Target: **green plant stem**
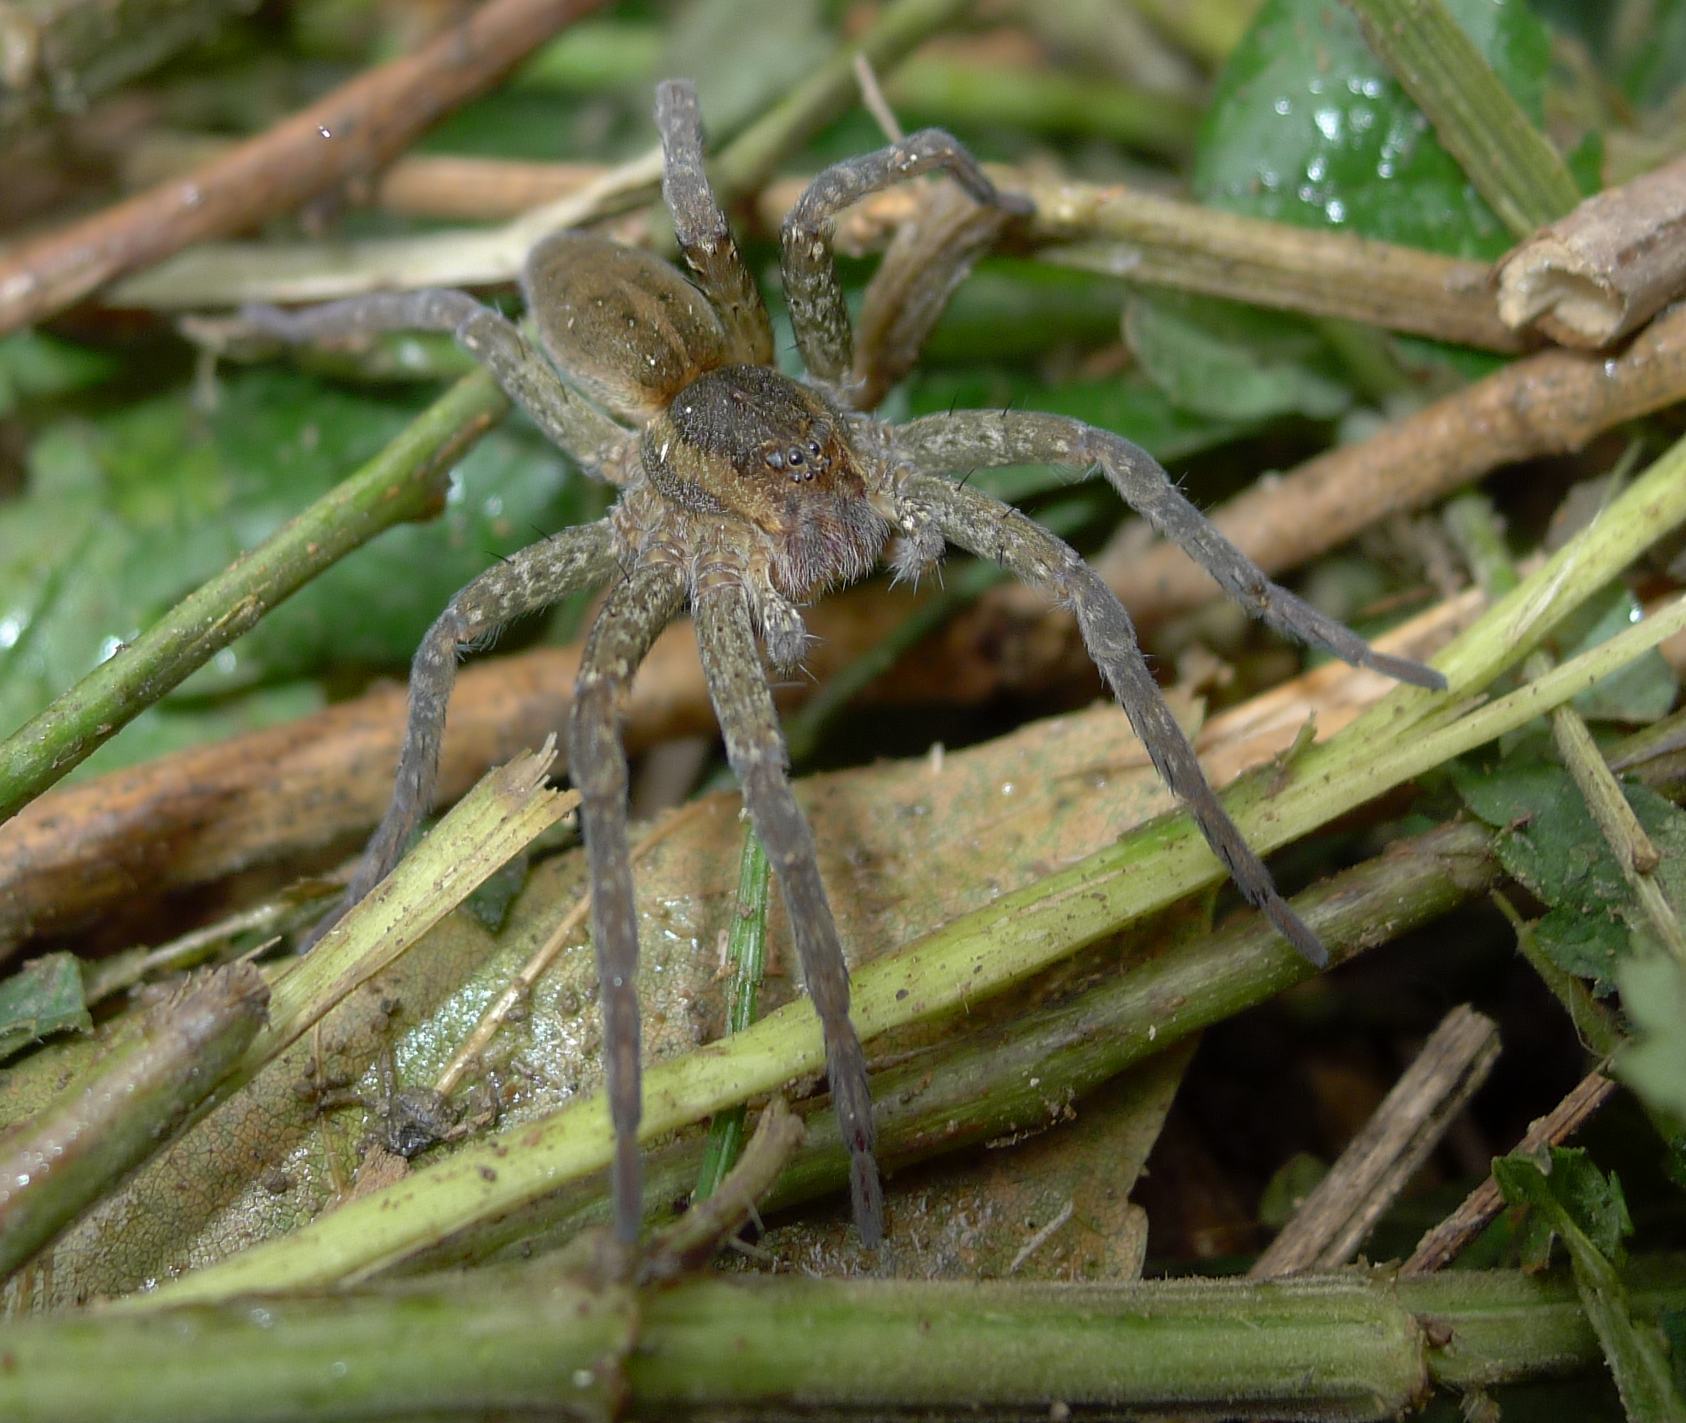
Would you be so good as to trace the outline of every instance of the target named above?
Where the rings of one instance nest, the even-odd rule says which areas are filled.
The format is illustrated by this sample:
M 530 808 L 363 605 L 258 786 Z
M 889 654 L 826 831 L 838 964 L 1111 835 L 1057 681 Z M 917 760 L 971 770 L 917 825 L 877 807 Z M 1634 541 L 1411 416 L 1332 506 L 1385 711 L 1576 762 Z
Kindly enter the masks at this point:
M 192 594 L 0 744 L 0 823 L 53 784 L 141 711 L 158 700 L 312 578 L 389 527 L 436 511 L 448 471 L 508 407 L 492 378 L 478 372 L 458 382 L 371 461 Z
M 1686 964 L 1686 939 L 1673 905 L 1667 899 L 1655 871 L 1662 857 L 1640 822 L 1582 717 L 1571 704 L 1556 707 L 1549 716 L 1554 744 L 1658 942 L 1671 956 Z M 1492 593 L 1509 593 L 1519 581 L 1508 560 L 1491 503 L 1481 494 L 1462 497 L 1447 514 L 1455 533 L 1479 562 L 1478 572 Z M 1531 653 L 1523 668 L 1529 677 L 1539 677 L 1555 663 L 1544 649 Z
M 712 166 L 715 183 L 726 203 L 759 189 L 772 175 L 783 156 L 849 107 L 859 94 L 854 65 L 857 53 L 883 75 L 927 38 L 954 22 L 971 8 L 970 0 L 892 0 L 857 42 L 844 45 L 812 74 L 729 143 Z
M 886 95 L 898 115 L 910 123 L 929 122 L 960 126 L 1001 126 L 1035 133 L 1090 135 L 1174 160 L 1191 153 L 1203 108 L 1179 97 L 1131 88 L 1116 80 L 1098 80 L 1024 65 L 982 64 L 948 56 L 914 57 L 901 65 L 886 86 Z
M 41 1422 L 195 1423 L 243 1416 L 316 1423 L 339 1418 L 484 1416 L 487 1410 L 568 1410 L 575 1416 L 605 1416 L 616 1399 L 634 1416 L 790 1417 L 791 1412 L 937 1418 L 1046 1411 L 1053 1402 L 1112 1413 L 1160 1409 L 1352 1419 L 1390 1419 L 1417 1405 L 1431 1386 L 1466 1388 L 1587 1370 L 1600 1362 L 1599 1344 L 1568 1278 L 1471 1271 L 1406 1280 L 1360 1271 L 1275 1282 L 1184 1280 L 1094 1286 L 764 1278 L 691 1280 L 657 1291 L 598 1290 L 531 1266 L 302 1300 L 264 1300 L 136 1314 L 67 1314 L 0 1325 L 0 1413 Z M 1686 1259 L 1664 1256 L 1633 1261 L 1622 1278 L 1633 1308 L 1647 1320 L 1686 1303 Z
M 768 906 L 769 868 L 765 852 L 752 826 L 745 826 L 735 913 L 728 936 L 728 958 L 733 976 L 729 991 L 726 1032 L 730 1035 L 746 1031 L 753 1023 L 765 966 L 766 915 Z M 698 1201 L 710 1198 L 732 1170 L 743 1147 L 746 1109 L 741 1103 L 716 1115 L 710 1127 L 692 1200 Z
M 1056 1004 L 969 1031 L 956 1031 L 871 1078 L 880 1156 L 895 1169 L 1057 1123 L 1067 1106 L 1119 1074 L 1274 994 L 1291 981 L 1267 923 L 1245 915 L 1217 933 L 1111 975 Z M 1339 963 L 1432 921 L 1450 909 L 1489 890 L 1502 874 L 1492 830 L 1464 820 L 1434 828 L 1295 897 L 1294 906 Z M 597 1178 L 465 1234 L 414 1262 L 421 1269 L 448 1268 L 558 1246 L 609 1220 L 607 1186 Z M 846 1184 L 849 1162 L 834 1115 L 824 1100 L 805 1106 L 807 1137 L 761 1205 L 769 1213 L 830 1194 Z M 652 1224 L 660 1224 L 697 1175 L 700 1146 L 694 1137 L 659 1149 L 646 1167 Z
M 1603 1058 L 1610 1058 L 1624 1042 L 1620 1027 L 1611 1011 L 1594 997 L 1583 981 L 1558 967 L 1540 946 L 1529 923 L 1504 894 L 1494 894 L 1493 900 L 1515 932 L 1518 949 L 1563 1008 L 1579 1037 L 1594 1053 Z
M 1220 68 L 1245 33 L 1259 7 L 1259 0 L 1134 0 L 1135 7 L 1153 19 L 1154 23 L 1197 56 L 1210 68 Z
M 148 1015 L 37 1114 L 0 1144 L 0 1280 L 7 1276 L 163 1144 L 204 1099 L 230 1075 L 263 1023 L 270 992 L 258 970 L 243 961 L 213 972 Z
M 1442 144 L 1457 160 L 1475 188 L 1516 236 L 1524 236 L 1571 211 L 1581 196 L 1561 157 L 1525 114 L 1441 0 L 1345 0 L 1361 22 L 1367 39 L 1432 123 Z
M 1501 699 L 1468 709 L 1467 667 L 1504 667 L 1505 650 L 1489 646 L 1496 627 L 1512 635 L 1575 605 L 1556 585 L 1539 586 L 1542 574 L 1571 585 L 1584 572 L 1588 595 L 1617 571 L 1596 564 L 1626 546 L 1622 539 L 1600 537 L 1605 526 L 1648 516 L 1626 504 L 1651 478 L 1647 474 L 1568 548 L 1574 572 L 1543 570 L 1517 590 L 1533 611 L 1520 619 L 1506 600 L 1438 659 L 1453 676 L 1450 699 L 1465 715 L 1426 714 L 1437 694 L 1424 692 L 1396 703 L 1391 719 L 1356 741 L 1352 730 L 1297 759 L 1279 790 L 1260 777 L 1227 798 L 1237 823 L 1255 848 L 1266 852 L 1454 756 L 1514 729 L 1582 691 L 1686 624 L 1685 599 Z M 1148 826 L 1068 869 L 999 899 L 857 974 L 852 1015 L 863 1038 L 965 1009 L 971 1002 L 1007 989 L 1090 943 L 1222 877 L 1222 868 L 1184 814 Z M 403 1210 L 393 1209 L 389 1191 L 362 1196 L 297 1232 L 165 1285 L 147 1300 L 202 1298 L 364 1277 L 409 1257 L 453 1231 L 516 1208 L 606 1163 L 611 1139 L 604 1099 L 597 1093 L 545 1118 L 478 1144 L 402 1183 Z M 806 1002 L 796 1001 L 729 1040 L 652 1067 L 645 1077 L 643 1138 L 651 1139 L 822 1067 L 823 1050 L 818 1023 Z M 1274 944 L 1282 988 L 1311 972 L 1285 944 Z M 1655 539 L 1667 526 L 1647 522 Z
M 1547 1220 L 1570 1256 L 1575 1283 L 1587 1318 L 1595 1330 L 1628 1418 L 1640 1423 L 1686 1423 L 1686 1403 L 1675 1386 L 1667 1357 L 1655 1330 L 1640 1324 L 1620 1273 L 1582 1228 L 1535 1161 L 1511 1156 L 1494 1162 L 1493 1172 L 1510 1203 L 1524 1203 Z

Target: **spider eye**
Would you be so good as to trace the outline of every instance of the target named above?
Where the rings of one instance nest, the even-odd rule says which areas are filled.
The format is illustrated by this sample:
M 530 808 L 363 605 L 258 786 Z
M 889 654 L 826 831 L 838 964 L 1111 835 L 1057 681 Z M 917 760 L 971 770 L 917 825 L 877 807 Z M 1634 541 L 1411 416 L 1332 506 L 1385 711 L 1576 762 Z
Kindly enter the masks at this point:
M 766 453 L 765 461 L 768 466 L 775 470 L 783 469 L 785 463 L 785 457 L 783 453 L 775 449 Z
M 821 453 L 821 446 L 816 442 L 811 440 L 808 445 L 808 450 L 811 455 L 818 457 Z
M 790 464 L 794 466 L 801 466 L 804 462 L 804 456 L 801 449 L 793 446 L 788 453 L 788 459 Z

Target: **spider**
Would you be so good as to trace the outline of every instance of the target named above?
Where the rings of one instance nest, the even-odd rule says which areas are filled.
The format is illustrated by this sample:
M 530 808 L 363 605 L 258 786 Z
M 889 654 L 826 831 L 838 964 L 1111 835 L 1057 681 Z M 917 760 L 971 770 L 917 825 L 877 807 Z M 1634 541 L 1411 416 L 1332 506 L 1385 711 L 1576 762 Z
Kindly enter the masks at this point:
M 986 467 L 1038 462 L 1100 472 L 1164 536 L 1184 547 L 1252 616 L 1342 658 L 1424 686 L 1444 686 L 1431 668 L 1373 652 L 1361 638 L 1272 582 L 1203 518 L 1147 453 L 1122 437 L 1061 416 L 1025 411 L 960 411 L 888 426 L 867 413 L 881 392 L 907 371 L 950 291 L 1001 225 L 1030 205 L 1000 193 L 953 136 L 931 128 L 821 172 L 791 210 L 782 228 L 782 281 L 807 379 L 778 372 L 768 313 L 704 173 L 702 127 L 691 83 L 661 83 L 654 112 L 663 147 L 663 192 L 690 277 L 655 256 L 575 231 L 548 236 L 528 255 L 521 284 L 538 352 L 516 325 L 459 290 L 378 294 L 301 310 L 248 309 L 250 324 L 285 341 L 331 340 L 396 329 L 448 330 L 565 453 L 621 492 L 604 519 L 545 538 L 473 580 L 454 597 L 415 653 L 395 793 L 336 914 L 361 898 L 393 867 L 432 800 L 441 733 L 459 654 L 487 642 L 500 626 L 579 590 L 607 588 L 586 640 L 567 727 L 569 763 L 580 793 L 605 1034 L 615 1236 L 630 1246 L 640 1228 L 640 1022 L 634 982 L 638 945 L 627 831 L 627 764 L 618 721 L 632 676 L 658 633 L 688 605 L 728 756 L 788 907 L 804 982 L 823 1027 L 829 1085 L 848 1151 L 854 1221 L 869 1247 L 881 1242 L 883 1205 L 865 1058 L 849 1016 L 849 978 L 810 832 L 789 783 L 785 751 L 757 641 L 776 670 L 796 666 L 806 646 L 801 604 L 866 575 L 885 555 L 898 575 L 914 577 L 954 544 L 1045 590 L 1075 614 L 1088 649 L 1168 785 L 1180 797 L 1244 896 L 1314 965 L 1327 962 L 1322 944 L 1286 903 L 1205 780 L 1193 750 L 1161 697 L 1123 605 L 1074 550 L 1019 511 L 952 477 Z M 967 195 L 896 241 L 866 292 L 858 351 L 832 259 L 834 217 L 866 194 L 931 171 L 947 173 Z

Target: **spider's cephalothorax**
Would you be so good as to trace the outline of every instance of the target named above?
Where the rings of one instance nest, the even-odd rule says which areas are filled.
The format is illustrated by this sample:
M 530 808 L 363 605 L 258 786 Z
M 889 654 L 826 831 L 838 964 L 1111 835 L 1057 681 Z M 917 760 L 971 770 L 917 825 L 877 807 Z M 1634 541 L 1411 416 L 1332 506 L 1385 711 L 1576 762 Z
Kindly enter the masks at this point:
M 1198 514 L 1149 455 L 1118 435 L 1063 417 L 1026 411 L 954 412 L 888 427 L 863 412 L 910 368 L 950 289 L 1022 202 L 1001 195 L 952 137 L 931 129 L 821 173 L 796 203 L 782 229 L 783 282 L 807 381 L 776 372 L 767 310 L 707 184 L 694 91 L 676 81 L 658 88 L 665 194 L 691 280 L 654 256 L 574 232 L 548 238 L 530 254 L 522 284 L 543 357 L 509 321 L 460 292 L 433 290 L 373 296 L 293 313 L 253 308 L 248 318 L 263 331 L 294 341 L 411 327 L 451 330 L 558 446 L 623 492 L 607 518 L 539 542 L 475 579 L 454 598 L 416 652 L 395 796 L 345 896 L 354 904 L 391 868 L 432 799 L 440 737 L 459 652 L 484 642 L 500 625 L 585 587 L 609 588 L 586 641 L 569 720 L 569 763 L 581 795 L 604 1018 L 617 1235 L 630 1243 L 640 1227 L 637 934 L 626 830 L 627 768 L 618 715 L 634 670 L 659 632 L 688 603 L 730 762 L 784 895 L 806 987 L 823 1025 L 833 1100 L 850 1153 L 854 1217 L 869 1244 L 881 1237 L 882 1212 L 865 1057 L 848 1016 L 849 979 L 808 826 L 794 797 L 760 650 L 779 666 L 798 661 L 805 639 L 799 603 L 868 572 L 896 533 L 904 572 L 953 544 L 998 562 L 1073 610 L 1087 647 L 1152 757 L 1242 892 L 1308 960 L 1325 962 L 1323 946 L 1286 903 L 1205 780 L 1193 750 L 1163 701 L 1116 595 L 1069 547 L 1025 516 L 952 476 L 988 467 L 1037 462 L 1100 471 L 1161 534 L 1182 546 L 1248 611 L 1282 631 L 1419 685 L 1444 685 L 1429 667 L 1375 653 L 1360 638 L 1273 583 Z M 933 192 L 925 215 L 898 236 L 866 291 L 856 344 L 832 263 L 829 237 L 836 212 L 874 190 L 938 169 L 964 189 Z
M 646 429 L 641 443 L 642 465 L 652 486 L 670 502 L 695 513 L 730 517 L 746 523 L 762 534 L 773 588 L 786 599 L 804 600 L 832 585 L 855 581 L 873 568 L 891 530 L 887 519 L 870 505 L 867 473 L 846 437 L 847 416 L 814 391 L 768 367 L 738 364 L 708 371 L 686 387 Z

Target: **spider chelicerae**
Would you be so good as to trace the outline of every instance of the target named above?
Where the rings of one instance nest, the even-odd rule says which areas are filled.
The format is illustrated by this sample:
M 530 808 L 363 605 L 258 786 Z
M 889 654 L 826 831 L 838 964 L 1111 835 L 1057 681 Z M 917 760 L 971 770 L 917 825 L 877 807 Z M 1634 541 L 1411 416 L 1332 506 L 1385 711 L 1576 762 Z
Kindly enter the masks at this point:
M 1088 648 L 1164 779 L 1185 804 L 1242 893 L 1314 965 L 1327 961 L 1320 942 L 1283 899 L 1206 781 L 1192 748 L 1162 699 L 1119 599 L 1070 547 L 1023 514 L 956 478 L 982 468 L 1034 462 L 1102 472 L 1129 504 L 1199 561 L 1252 616 L 1345 659 L 1427 687 L 1444 685 L 1429 667 L 1376 653 L 1354 633 L 1270 581 L 1177 491 L 1159 464 L 1127 439 L 1065 417 L 1028 411 L 955 411 L 889 427 L 866 412 L 908 370 L 953 286 L 1000 227 L 1029 204 L 1000 193 L 950 134 L 929 129 L 821 172 L 789 213 L 782 228 L 781 277 L 807 379 L 777 371 L 769 316 L 705 176 L 701 124 L 690 83 L 659 85 L 655 113 L 664 151 L 663 192 L 691 278 L 655 256 L 579 232 L 544 239 L 526 260 L 522 292 L 542 356 L 512 322 L 458 290 L 379 294 L 292 312 L 248 308 L 249 323 L 282 340 L 334 339 L 396 329 L 450 330 L 550 438 L 582 467 L 621 490 L 606 518 L 544 539 L 478 577 L 456 595 L 415 653 L 395 794 L 343 901 L 353 905 L 391 869 L 432 800 L 440 740 L 459 653 L 486 642 L 501 625 L 582 589 L 607 589 L 586 641 L 568 725 L 569 766 L 580 792 L 605 1030 L 616 1236 L 630 1244 L 640 1227 L 640 1025 L 634 980 L 638 949 L 627 831 L 627 764 L 618 722 L 634 670 L 662 628 L 688 605 L 730 763 L 787 904 L 805 985 L 823 1026 L 829 1082 L 850 1160 L 854 1220 L 869 1246 L 882 1238 L 882 1202 L 865 1057 L 849 1016 L 849 977 L 807 824 L 795 798 L 761 653 L 778 670 L 796 666 L 807 642 L 800 604 L 868 573 L 883 556 L 905 577 L 931 566 L 949 543 L 996 562 L 1072 610 Z M 835 215 L 872 191 L 933 171 L 956 180 L 892 245 L 865 294 L 857 345 L 832 260 Z

